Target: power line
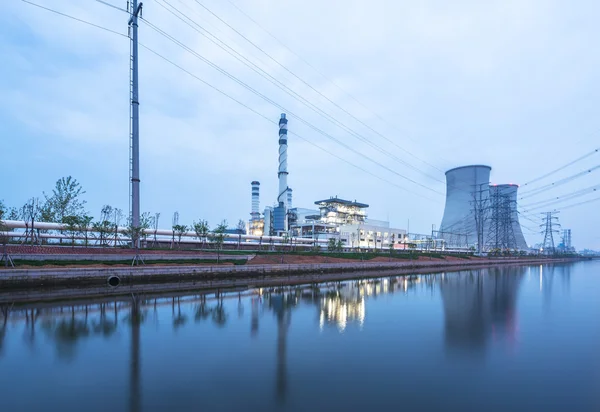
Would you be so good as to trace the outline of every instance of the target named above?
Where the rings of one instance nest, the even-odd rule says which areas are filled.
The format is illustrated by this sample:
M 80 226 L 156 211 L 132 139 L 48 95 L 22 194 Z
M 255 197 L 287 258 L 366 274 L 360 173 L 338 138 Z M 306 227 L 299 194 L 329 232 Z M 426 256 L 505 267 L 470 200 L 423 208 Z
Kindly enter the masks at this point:
M 567 209 L 580 206 L 586 204 L 595 202 L 600 201 L 600 197 L 596 197 L 598 198 L 595 198 L 577 203 L 565 206 L 560 208 L 561 211 Z
M 529 181 L 523 184 L 523 186 L 526 186 L 532 183 L 536 182 L 552 175 L 572 165 L 593 155 L 599 152 L 600 148 L 598 148 L 594 150 L 568 163 L 558 168 L 539 177 Z
M 541 187 L 524 192 L 522 197 L 519 199 L 527 198 L 562 185 L 578 178 L 589 174 L 599 169 L 600 169 L 600 165 L 597 165 L 591 168 L 554 182 Z
M 23 2 L 39 8 L 70 19 L 102 30 L 106 31 L 113 34 L 128 38 L 127 35 L 105 27 L 101 26 L 79 18 L 75 17 L 47 7 L 31 2 L 27 0 L 20 0 Z
M 167 1 L 163 0 L 161 2 L 157 0 L 157 4 L 162 7 L 178 19 L 206 38 L 210 41 L 274 85 L 322 117 L 384 155 L 440 183 L 444 183 L 442 180 L 430 175 L 414 166 L 404 160 L 399 158 L 371 141 L 331 115 L 320 108 L 268 73 L 204 28 Z M 399 176 L 428 190 L 441 194 L 442 193 L 405 176 L 401 175 Z M 161 3 L 168 5 L 172 10 L 171 10 Z M 155 30 L 159 28 L 154 25 Z
M 575 198 L 589 194 L 595 192 L 600 189 L 600 185 L 595 185 L 590 187 L 583 189 L 564 195 L 545 200 L 523 205 L 524 212 L 527 212 L 548 206 L 553 204 L 558 203 Z
M 401 150 L 425 164 L 442 172 L 442 170 L 415 155 L 399 145 L 389 138 L 376 130 L 358 118 L 325 95 L 272 56 L 261 47 L 255 43 L 242 33 L 229 24 L 229 23 L 211 10 L 198 0 L 194 0 L 196 3 L 212 15 L 237 34 L 254 47 L 283 69 L 330 103 L 362 125 L 371 131 Z
M 146 19 L 142 19 L 148 26 L 183 49 L 240 85 L 274 106 L 287 113 L 298 120 L 305 125 L 322 135 L 344 147 L 348 150 L 386 170 L 400 177 L 439 195 L 443 195 L 443 193 L 422 184 L 384 165 L 360 152 L 319 128 L 293 112 L 276 102 L 238 78 L 198 53 L 171 35 L 150 22 Z
M 249 106 L 216 87 L 197 76 L 176 63 L 145 45 L 140 42 L 139 46 L 154 54 L 202 83 L 237 103 L 262 118 L 273 124 L 277 123 Z M 373 173 L 343 158 L 296 133 L 290 132 L 295 136 L 334 157 L 382 181 L 392 185 L 408 192 L 424 198 L 433 202 L 435 201 L 392 182 Z M 46 10 L 62 16 L 100 29 L 105 30 L 123 37 L 129 37 L 125 35 L 90 22 L 64 13 L 35 4 L 25 0 L 21 0 L 23 1 Z

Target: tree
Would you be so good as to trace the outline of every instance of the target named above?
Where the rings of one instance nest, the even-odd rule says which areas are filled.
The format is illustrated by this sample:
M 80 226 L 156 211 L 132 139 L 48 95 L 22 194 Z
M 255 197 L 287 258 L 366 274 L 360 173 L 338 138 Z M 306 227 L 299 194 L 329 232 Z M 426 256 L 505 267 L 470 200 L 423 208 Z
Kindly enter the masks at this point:
M 75 238 L 79 232 L 80 222 L 80 218 L 77 216 L 65 216 L 61 222 L 66 226 L 66 230 L 68 234 L 71 238 L 72 246 L 75 247 Z
M 3 250 L 2 258 L 0 260 L 0 264 L 3 260 L 6 268 L 9 264 L 14 268 L 14 264 L 8 252 L 9 234 L 8 235 L 9 229 L 8 227 L 1 218 L 3 217 L 5 212 L 1 210 L 0 219 L 0 244 L 2 244 Z
M 337 244 L 336 239 L 332 237 L 328 239 L 328 246 L 327 248 L 329 252 L 335 252 L 337 248 Z
M 84 235 L 84 240 L 86 248 L 88 245 L 88 237 L 89 229 L 92 225 L 92 223 L 93 217 L 87 215 L 83 215 L 83 216 L 78 217 L 77 221 L 79 234 L 80 233 Z
M 186 225 L 183 225 L 177 224 L 173 226 L 173 229 L 178 238 L 178 248 L 182 247 L 181 246 L 181 239 L 183 235 L 187 232 L 188 228 Z
M 25 238 L 25 242 L 27 241 L 27 237 L 30 236 L 31 238 L 31 245 L 33 245 L 35 240 L 34 223 L 39 217 L 40 211 L 39 202 L 39 198 L 30 198 L 21 209 L 21 216 L 26 226 Z
M 108 241 L 109 234 L 111 233 L 113 225 L 111 221 L 113 216 L 114 210 L 111 205 L 104 205 L 101 210 L 100 219 L 92 224 L 93 229 L 98 234 L 100 245 L 103 246 L 107 245 Z
M 70 176 L 61 178 L 57 181 L 51 196 L 44 195 L 51 209 L 50 211 L 58 221 L 62 222 L 65 217 L 70 216 L 80 216 L 84 214 L 84 206 L 87 202 L 83 200 L 82 201 L 81 196 L 86 193 L 78 181 Z
M 2 220 L 7 211 L 6 205 L 4 204 L 3 200 L 0 199 L 0 220 Z
M 149 229 L 149 224 L 150 222 L 146 219 L 140 219 L 140 226 L 137 227 L 133 226 L 131 217 L 128 221 L 128 225 L 125 234 L 130 237 L 132 243 L 132 247 L 136 249 L 136 251 L 139 250 L 139 241 L 145 233 L 145 229 Z
M 343 250 L 343 243 L 341 239 L 338 239 L 336 243 L 336 249 L 339 253 L 340 252 Z
M 205 220 L 200 219 L 198 222 L 194 222 L 193 225 L 193 229 L 196 234 L 197 238 L 202 242 L 201 247 L 204 246 L 204 245 L 206 241 L 210 230 L 208 222 Z
M 213 240 L 217 249 L 217 263 L 220 263 L 220 252 L 225 239 L 225 235 L 227 228 L 227 222 L 228 221 L 224 220 L 213 230 L 212 235 Z
M 142 239 L 146 242 L 148 234 L 146 230 L 147 229 L 149 229 L 154 226 L 154 216 L 149 212 L 145 212 L 140 215 L 140 225 L 143 230 L 142 230 L 140 234 Z
M 238 237 L 238 249 L 242 248 L 241 247 L 241 238 L 242 234 L 246 234 L 246 224 L 241 218 L 238 222 L 236 229 L 237 229 Z

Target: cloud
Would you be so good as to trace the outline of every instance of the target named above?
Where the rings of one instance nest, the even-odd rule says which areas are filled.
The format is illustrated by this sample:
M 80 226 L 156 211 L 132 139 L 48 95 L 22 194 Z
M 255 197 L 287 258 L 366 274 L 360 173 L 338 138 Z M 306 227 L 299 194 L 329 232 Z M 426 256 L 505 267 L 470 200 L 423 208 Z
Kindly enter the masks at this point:
M 203 4 L 282 64 L 353 116 L 339 109 L 249 43 L 192 0 L 167 1 L 251 62 L 326 112 L 326 116 L 319 115 L 214 44 L 199 26 L 190 27 L 154 2 L 145 3 L 143 17 L 282 106 L 383 165 L 443 193 L 444 185 L 389 158 L 326 119 L 329 115 L 374 144 L 443 181 L 445 168 L 467 163 L 490 163 L 498 180 L 524 181 L 591 149 L 598 126 L 592 112 L 598 90 L 594 80 L 599 64 L 594 41 L 596 3 L 584 2 L 575 7 L 556 1 L 460 1 L 451 3 L 436 1 L 300 1 L 246 0 L 234 2 L 280 39 L 285 47 L 226 2 L 206 0 Z M 0 107 L 6 130 L 30 144 L 31 156 L 44 156 L 50 145 L 62 148 L 40 164 L 67 163 L 55 169 L 86 177 L 88 196 L 103 187 L 126 187 L 129 122 L 128 100 L 129 40 L 55 15 L 20 2 L 11 2 L 1 18 L 0 43 L 9 64 L 0 69 Z M 278 128 L 142 48 L 140 52 L 140 91 L 142 190 L 143 209 L 168 213 L 178 209 L 185 221 L 203 216 L 214 222 L 248 216 L 251 180 L 261 180 L 262 205 L 275 201 Z M 292 136 L 289 151 L 290 179 L 297 205 L 310 206 L 315 199 L 335 194 L 370 203 L 373 218 L 389 217 L 394 224 L 404 226 L 408 217 L 412 228 L 426 232 L 441 219 L 443 196 L 432 194 L 334 143 L 290 116 L 290 130 L 367 170 L 436 201 L 432 202 L 382 182 Z M 139 40 L 195 75 L 276 122 L 281 111 L 172 43 L 141 22 Z M 58 0 L 39 0 L 39 3 L 126 34 L 127 15 L 94 1 L 73 4 Z M 126 189 L 90 198 L 90 206 L 99 209 L 103 201 L 126 208 Z M 17 187 L 6 199 L 14 203 L 23 201 L 25 189 Z M 565 218 L 576 232 L 587 232 L 583 220 Z M 18 177 L 22 185 L 34 187 L 35 171 Z M 82 150 L 103 162 L 80 163 Z M 582 137 L 568 139 L 574 144 L 557 147 L 566 135 Z M 395 142 L 391 144 L 361 122 Z M 10 148 L 25 148 L 15 141 Z

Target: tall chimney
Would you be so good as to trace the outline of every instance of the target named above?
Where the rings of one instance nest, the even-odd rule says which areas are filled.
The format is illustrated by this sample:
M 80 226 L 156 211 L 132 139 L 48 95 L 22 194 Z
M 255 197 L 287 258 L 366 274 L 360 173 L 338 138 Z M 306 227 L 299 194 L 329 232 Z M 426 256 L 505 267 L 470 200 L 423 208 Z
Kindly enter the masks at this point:
M 287 193 L 287 207 L 289 209 L 287 210 L 292 209 L 292 189 L 290 188 L 288 188 Z
M 252 198 L 251 219 L 253 220 L 257 220 L 260 218 L 259 205 L 259 193 L 260 183 L 257 181 L 252 181 L 251 184 L 252 191 L 251 194 Z
M 279 188 L 279 193 L 277 199 L 278 205 L 285 207 L 287 200 L 287 189 L 288 191 L 287 179 L 288 174 L 287 167 L 287 123 L 286 114 L 282 113 L 279 123 L 279 166 L 278 170 Z

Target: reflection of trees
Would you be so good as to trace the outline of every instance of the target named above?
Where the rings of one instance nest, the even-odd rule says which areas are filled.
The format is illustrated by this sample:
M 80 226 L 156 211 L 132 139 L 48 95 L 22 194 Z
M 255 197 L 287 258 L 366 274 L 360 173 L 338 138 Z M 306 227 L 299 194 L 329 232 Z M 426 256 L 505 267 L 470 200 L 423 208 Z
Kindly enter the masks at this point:
M 194 318 L 196 322 L 199 322 L 205 320 L 209 317 L 211 316 L 212 310 L 212 309 L 207 307 L 206 305 L 206 301 L 205 297 L 203 297 L 201 302 L 200 303 L 196 305 Z
M 49 336 L 55 340 L 56 344 L 57 353 L 60 359 L 67 360 L 72 360 L 75 356 L 77 344 L 81 338 L 89 336 L 90 332 L 87 322 L 87 315 L 82 319 L 75 317 L 75 307 L 71 307 L 71 316 L 57 320 L 53 319 L 47 319 L 42 322 L 42 328 Z
M 116 331 L 118 323 L 117 319 L 116 314 L 113 320 L 109 320 L 106 313 L 106 304 L 102 303 L 100 306 L 100 319 L 98 320 L 94 319 L 91 323 L 94 334 L 101 334 L 104 338 L 108 338 L 113 335 Z M 115 307 L 116 310 L 116 304 Z
M 3 353 L 3 349 L 5 336 L 6 335 L 7 325 L 10 309 L 8 306 L 2 306 L 1 310 L 3 317 L 2 325 L 0 329 L 0 355 L 4 354 Z
M 180 299 L 178 296 L 177 301 L 177 314 L 174 313 L 173 320 L 173 328 L 176 329 L 183 326 L 187 321 L 187 316 L 181 312 Z
M 224 308 L 222 297 L 221 299 L 217 305 L 212 311 L 212 319 L 215 324 L 220 327 L 224 327 L 227 322 L 228 316 Z

